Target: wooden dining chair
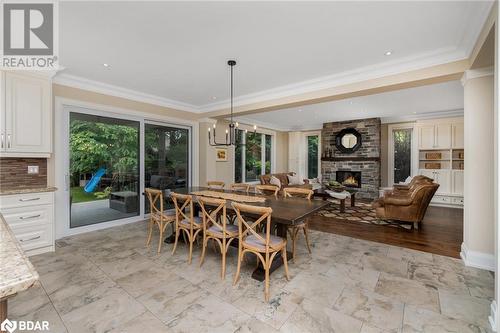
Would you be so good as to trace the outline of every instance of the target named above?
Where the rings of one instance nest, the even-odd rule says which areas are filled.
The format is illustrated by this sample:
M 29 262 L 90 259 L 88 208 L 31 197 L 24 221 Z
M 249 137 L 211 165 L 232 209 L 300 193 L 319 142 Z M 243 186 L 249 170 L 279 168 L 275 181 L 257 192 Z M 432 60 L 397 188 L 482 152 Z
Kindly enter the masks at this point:
M 230 185 L 231 190 L 233 191 L 237 191 L 244 192 L 248 193 L 250 188 L 250 184 L 242 183 L 234 183 Z
M 189 251 L 188 262 L 190 265 L 192 258 L 193 244 L 197 236 L 202 230 L 202 218 L 193 215 L 194 210 L 193 207 L 193 200 L 191 195 L 185 195 L 176 193 L 172 193 L 171 197 L 174 203 L 176 213 L 175 216 L 175 241 L 172 253 L 174 255 L 177 245 L 179 236 L 182 230 L 187 237 L 189 244 Z
M 279 187 L 274 185 L 256 185 L 255 188 L 256 193 L 267 195 L 273 194 L 271 195 L 277 196 L 279 191 Z
M 149 188 L 145 188 L 145 192 L 149 202 L 150 210 L 149 233 L 147 240 L 146 245 L 149 246 L 151 241 L 154 225 L 158 226 L 159 232 L 159 240 L 157 252 L 158 254 L 160 253 L 163 241 L 163 235 L 168 225 L 175 222 L 175 212 L 168 212 L 164 211 L 163 201 L 163 193 L 161 190 Z
M 203 243 L 202 254 L 200 260 L 200 268 L 203 264 L 208 241 L 211 239 L 219 245 L 222 257 L 221 279 L 225 279 L 226 263 L 226 256 L 228 248 L 233 240 L 238 237 L 238 226 L 226 223 L 226 207 L 227 201 L 224 199 L 218 199 L 199 196 L 198 198 L 198 202 L 201 208 L 203 224 Z
M 225 185 L 226 184 L 222 181 L 207 181 L 207 187 L 210 189 L 224 189 Z
M 276 255 L 280 252 L 282 256 L 285 270 L 286 279 L 289 280 L 287 257 L 286 250 L 286 239 L 276 236 L 271 234 L 271 222 L 272 208 L 248 205 L 232 202 L 232 205 L 237 215 L 238 223 L 238 238 L 239 242 L 238 257 L 238 262 L 237 269 L 233 284 L 235 285 L 239 280 L 240 274 L 241 263 L 244 257 L 245 253 L 251 253 L 255 254 L 262 264 L 265 271 L 265 300 L 268 301 L 269 299 L 270 268 Z M 253 216 L 260 216 L 254 221 L 248 222 L 244 216 L 247 213 Z M 258 233 L 255 228 L 262 223 L 264 228 L 264 233 Z
M 291 225 L 288 226 L 287 230 L 290 235 L 292 242 L 292 262 L 295 262 L 295 258 L 296 254 L 295 250 L 296 248 L 296 241 L 300 230 L 303 230 L 304 236 L 306 241 L 306 245 L 309 253 L 311 254 L 311 250 L 309 242 L 308 233 L 308 218 L 302 221 L 297 224 Z M 294 188 L 290 187 L 283 190 L 283 194 L 285 198 L 290 197 L 302 197 L 310 201 L 314 193 L 313 190 L 304 188 Z

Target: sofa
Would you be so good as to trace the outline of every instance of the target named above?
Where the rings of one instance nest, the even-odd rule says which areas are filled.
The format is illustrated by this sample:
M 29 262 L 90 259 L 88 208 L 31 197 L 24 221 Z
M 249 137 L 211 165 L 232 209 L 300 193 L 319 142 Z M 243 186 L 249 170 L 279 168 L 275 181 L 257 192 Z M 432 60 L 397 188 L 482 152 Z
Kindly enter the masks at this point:
M 288 175 L 295 175 L 295 173 L 293 172 L 289 172 L 287 173 L 281 173 L 269 174 L 261 175 L 260 177 L 260 181 L 262 185 L 270 185 L 271 176 L 274 176 L 280 180 L 281 184 L 281 186 L 280 191 L 287 187 L 298 187 L 303 188 L 312 189 L 312 186 L 307 179 L 304 179 L 304 184 L 298 185 L 291 185 L 289 184 Z
M 395 188 L 393 191 L 385 193 L 384 197 L 377 199 L 372 203 L 372 207 L 375 208 L 377 218 L 395 220 L 399 221 L 412 222 L 415 229 L 418 229 L 418 225 L 423 219 L 432 198 L 440 185 L 426 179 L 421 179 L 421 181 L 416 180 L 414 183 L 402 188 Z

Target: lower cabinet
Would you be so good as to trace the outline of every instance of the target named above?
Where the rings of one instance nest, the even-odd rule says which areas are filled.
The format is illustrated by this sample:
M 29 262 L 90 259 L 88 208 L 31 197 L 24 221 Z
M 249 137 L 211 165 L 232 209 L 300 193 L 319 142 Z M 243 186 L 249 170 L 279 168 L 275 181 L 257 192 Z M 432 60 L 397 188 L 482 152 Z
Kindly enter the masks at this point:
M 463 170 L 435 170 L 423 169 L 419 171 L 419 174 L 435 179 L 433 180 L 440 185 L 431 202 L 433 204 L 451 206 L 463 206 Z
M 54 251 L 54 195 L 51 193 L 38 193 L 0 196 L 0 211 L 24 250 L 26 251 L 27 255 L 32 255 L 52 251 Z

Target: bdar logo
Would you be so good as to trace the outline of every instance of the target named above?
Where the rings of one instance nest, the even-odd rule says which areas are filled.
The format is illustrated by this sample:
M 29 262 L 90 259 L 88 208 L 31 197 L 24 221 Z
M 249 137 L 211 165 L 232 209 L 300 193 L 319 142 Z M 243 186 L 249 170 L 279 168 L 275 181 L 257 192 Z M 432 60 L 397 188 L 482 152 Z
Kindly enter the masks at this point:
M 12 333 L 16 330 L 17 326 L 17 322 L 8 320 L 10 319 L 5 319 L 0 325 L 0 331 L 2 331 Z

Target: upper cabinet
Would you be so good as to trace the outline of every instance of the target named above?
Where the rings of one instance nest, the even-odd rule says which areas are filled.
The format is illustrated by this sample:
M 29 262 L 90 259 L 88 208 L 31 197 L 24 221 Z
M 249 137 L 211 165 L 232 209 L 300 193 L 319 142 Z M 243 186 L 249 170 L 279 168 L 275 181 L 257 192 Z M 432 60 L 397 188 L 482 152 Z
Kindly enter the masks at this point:
M 464 124 L 462 123 L 455 123 L 453 124 L 452 125 L 452 148 L 461 149 L 465 148 L 464 147 Z
M 419 149 L 440 149 L 463 148 L 463 122 L 455 120 L 446 122 L 440 121 L 434 122 L 423 122 L 418 124 L 418 135 Z
M 1 103 L 2 111 L 0 117 L 1 122 L 0 131 L 0 156 L 43 157 L 48 157 L 52 151 L 52 106 L 51 79 L 29 73 L 11 72 L 3 72 L 1 79 Z

